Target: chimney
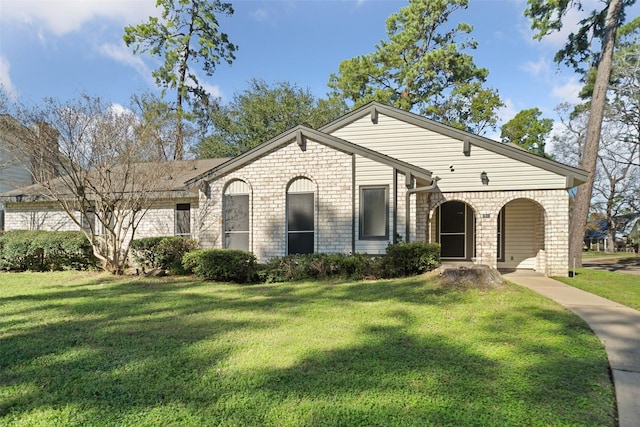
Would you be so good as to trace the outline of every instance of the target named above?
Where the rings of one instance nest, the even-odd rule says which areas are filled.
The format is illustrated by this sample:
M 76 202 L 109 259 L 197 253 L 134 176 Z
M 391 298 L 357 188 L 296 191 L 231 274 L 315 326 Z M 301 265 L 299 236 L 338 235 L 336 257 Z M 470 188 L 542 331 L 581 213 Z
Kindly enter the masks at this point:
M 32 170 L 35 180 L 40 182 L 51 179 L 58 175 L 59 149 L 58 142 L 59 132 L 52 127 L 48 123 L 40 122 L 35 125 L 35 135 L 33 147 L 33 152 L 31 161 L 32 165 Z

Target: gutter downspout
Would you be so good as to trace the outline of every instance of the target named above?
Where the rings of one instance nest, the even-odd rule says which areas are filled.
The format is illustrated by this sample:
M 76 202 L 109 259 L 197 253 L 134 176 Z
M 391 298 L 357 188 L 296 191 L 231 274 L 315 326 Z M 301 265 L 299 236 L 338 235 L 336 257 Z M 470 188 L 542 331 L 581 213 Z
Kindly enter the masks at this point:
M 410 242 L 410 195 L 415 193 L 431 191 L 437 187 L 437 182 L 441 179 L 436 175 L 432 180 L 431 184 L 427 186 L 413 188 L 406 190 L 405 201 L 405 242 L 408 243 Z

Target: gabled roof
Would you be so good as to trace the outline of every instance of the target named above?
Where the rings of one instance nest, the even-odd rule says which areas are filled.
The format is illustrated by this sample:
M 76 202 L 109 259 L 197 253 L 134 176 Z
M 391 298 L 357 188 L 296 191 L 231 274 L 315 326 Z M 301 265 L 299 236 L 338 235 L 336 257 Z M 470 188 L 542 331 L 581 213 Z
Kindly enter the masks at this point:
M 153 193 L 155 198 L 170 197 L 193 197 L 193 193 L 188 192 L 185 186 L 185 182 L 204 171 L 209 170 L 227 161 L 229 158 L 218 158 L 214 159 L 185 160 L 166 162 L 159 162 L 139 163 L 134 166 L 143 173 L 147 170 L 151 170 L 155 171 L 153 175 L 157 180 L 154 184 L 153 188 L 149 190 Z M 40 184 L 34 184 L 28 186 L 0 194 L 0 200 L 11 202 L 19 201 L 39 201 L 50 200 L 44 187 Z M 60 190 L 60 194 L 64 195 L 68 183 L 61 182 L 57 185 Z M 56 181 L 61 181 L 62 177 L 54 178 L 53 185 L 56 186 Z M 117 176 L 118 172 L 116 168 L 112 174 Z M 69 192 L 68 197 L 74 197 Z
M 186 182 L 187 188 L 191 188 L 203 181 L 209 181 L 239 168 L 265 155 L 274 150 L 295 140 L 302 146 L 307 138 L 324 145 L 349 154 L 356 154 L 389 166 L 399 170 L 404 173 L 408 178 L 413 177 L 419 178 L 430 184 L 432 183 L 431 172 L 427 170 L 350 142 L 301 125 L 293 128 L 243 154 L 236 157 L 212 169 L 193 178 Z
M 567 177 L 567 184 L 568 188 L 587 182 L 588 172 L 581 169 L 569 166 L 556 161 L 538 156 L 511 144 L 506 144 L 467 132 L 403 110 L 376 102 L 372 102 L 347 114 L 318 129 L 329 134 L 370 114 L 372 121 L 377 122 L 377 115 L 381 114 L 461 141 L 484 149 L 540 168 Z

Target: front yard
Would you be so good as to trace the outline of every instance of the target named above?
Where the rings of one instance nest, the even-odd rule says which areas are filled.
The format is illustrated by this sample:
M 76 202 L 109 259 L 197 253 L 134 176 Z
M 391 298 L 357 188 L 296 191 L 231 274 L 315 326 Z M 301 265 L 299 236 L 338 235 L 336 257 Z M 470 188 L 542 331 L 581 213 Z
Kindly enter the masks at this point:
M 401 426 L 616 425 L 614 395 L 604 347 L 580 319 L 554 303 L 527 290 L 511 285 L 492 291 L 443 289 L 427 276 L 372 282 L 287 283 L 247 286 L 202 282 L 187 278 L 159 279 L 117 278 L 94 273 L 0 274 L 0 426 L 167 426 L 323 426 Z

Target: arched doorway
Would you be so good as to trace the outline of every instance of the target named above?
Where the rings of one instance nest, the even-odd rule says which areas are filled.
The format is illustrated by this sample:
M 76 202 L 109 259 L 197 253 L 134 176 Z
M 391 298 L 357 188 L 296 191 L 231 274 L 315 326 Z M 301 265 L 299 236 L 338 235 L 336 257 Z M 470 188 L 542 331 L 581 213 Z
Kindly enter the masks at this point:
M 498 217 L 498 267 L 508 269 L 521 269 L 544 270 L 545 261 L 545 232 L 544 209 L 540 204 L 530 199 L 514 199 L 503 206 Z

